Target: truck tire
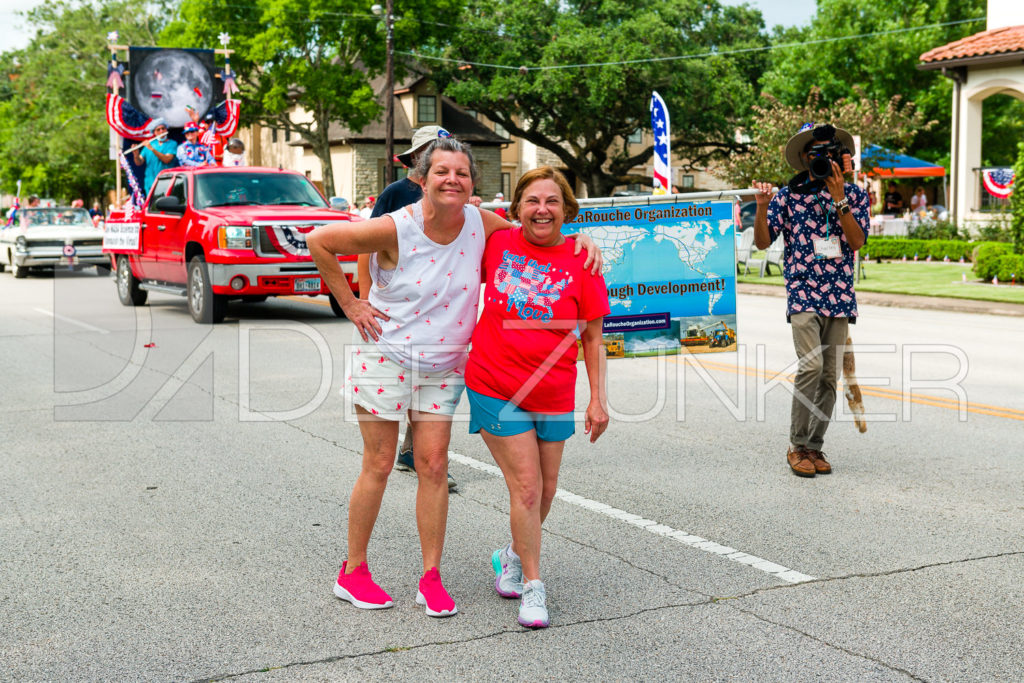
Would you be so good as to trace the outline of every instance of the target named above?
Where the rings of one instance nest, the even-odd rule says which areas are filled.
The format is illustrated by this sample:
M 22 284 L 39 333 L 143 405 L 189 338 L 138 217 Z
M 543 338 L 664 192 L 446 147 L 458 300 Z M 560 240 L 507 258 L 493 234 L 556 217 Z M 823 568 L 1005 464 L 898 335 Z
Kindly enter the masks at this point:
M 214 324 L 222 322 L 226 315 L 227 309 L 227 297 L 213 292 L 204 258 L 196 255 L 190 262 L 188 271 L 187 290 L 187 298 L 189 311 L 195 321 L 201 324 Z
M 139 281 L 132 272 L 128 257 L 123 255 L 117 257 L 117 268 L 116 285 L 120 302 L 125 306 L 139 306 L 146 303 L 149 293 L 139 288 Z
M 335 315 L 340 318 L 346 318 L 345 314 L 340 304 L 337 300 L 333 294 L 328 294 L 330 306 Z

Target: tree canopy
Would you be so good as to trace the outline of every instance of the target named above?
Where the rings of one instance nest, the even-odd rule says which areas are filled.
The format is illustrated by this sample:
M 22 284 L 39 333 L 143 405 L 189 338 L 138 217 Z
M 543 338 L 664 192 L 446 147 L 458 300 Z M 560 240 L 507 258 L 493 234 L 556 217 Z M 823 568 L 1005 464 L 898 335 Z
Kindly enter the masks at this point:
M 116 26 L 124 41 L 154 45 L 162 22 L 148 12 L 149 4 L 138 0 L 97 0 L 90 2 L 58 1 L 37 6 L 24 15 L 35 34 L 26 48 L 0 55 L 0 70 L 3 76 L 0 91 L 0 175 L 4 191 L 13 192 L 18 178 L 25 181 L 21 192 L 68 197 L 97 198 L 113 184 L 114 162 L 108 159 L 109 135 L 103 112 L 107 64 L 106 33 Z
M 766 64 L 764 53 L 718 56 L 715 51 L 762 46 L 767 42 L 760 13 L 746 6 L 724 7 L 715 0 L 642 0 L 626 3 L 615 0 L 543 0 L 525 3 L 518 0 L 472 0 L 442 54 L 449 61 L 436 63 L 433 74 L 449 97 L 501 124 L 507 131 L 553 153 L 593 196 L 608 195 L 615 186 L 633 182 L 650 182 L 650 178 L 630 175 L 631 168 L 652 158 L 652 146 L 630 155 L 625 139 L 639 129 L 650 129 L 649 101 L 652 90 L 658 90 L 670 108 L 675 150 L 698 165 L 743 147 L 734 134 L 754 100 L 755 85 Z M 684 55 L 691 58 L 663 60 Z
M 162 37 L 164 45 L 186 47 L 219 47 L 218 36 L 223 31 L 231 34 L 232 67 L 238 74 L 243 121 L 292 131 L 309 143 L 322 165 L 325 193 L 333 195 L 333 171 L 328 134 L 330 122 L 339 122 L 358 132 L 383 111 L 369 81 L 383 70 L 385 55 L 385 37 L 382 18 L 371 14 L 369 4 L 363 0 L 255 0 L 250 4 L 227 4 L 217 0 L 182 0 L 178 19 L 169 25 Z M 426 45 L 449 29 L 445 25 L 420 19 L 424 17 L 457 14 L 462 0 L 399 0 L 395 1 L 395 45 Z M 305 110 L 309 118 L 291 116 L 296 104 Z M 403 65 L 399 63 L 395 71 L 401 75 Z
M 914 104 L 905 102 L 898 95 L 883 103 L 867 97 L 860 89 L 854 89 L 854 96 L 826 102 L 817 89 L 812 89 L 806 100 L 798 106 L 790 106 L 764 92 L 762 103 L 754 106 L 754 116 L 748 133 L 753 143 L 747 152 L 731 156 L 727 161 L 716 168 L 716 173 L 739 187 L 748 187 L 753 180 L 764 180 L 782 184 L 796 172 L 785 162 L 784 151 L 786 144 L 805 122 L 828 122 L 849 132 L 861 135 L 863 141 L 900 149 L 909 145 L 919 130 L 928 130 L 932 124 L 924 121 L 923 113 L 916 110 Z M 863 158 L 864 165 L 872 164 L 873 158 Z
M 762 80 L 763 89 L 789 106 L 801 106 L 813 88 L 817 88 L 822 102 L 827 103 L 855 96 L 854 88 L 860 88 L 866 97 L 884 102 L 897 95 L 914 103 L 927 121 L 936 120 L 938 124 L 920 133 L 914 141 L 915 154 L 936 163 L 948 161 L 951 134 L 950 125 L 951 81 L 935 71 L 918 70 L 920 54 L 985 29 L 986 0 L 818 0 L 818 8 L 810 26 L 779 35 L 775 43 L 791 46 L 774 50 L 772 66 Z M 1009 160 L 1015 156 L 1013 141 L 1007 143 Z M 985 147 L 1002 155 L 997 141 Z M 877 140 L 865 137 L 866 142 L 882 144 Z M 969 19 L 978 19 L 969 23 L 952 23 Z M 993 109 L 993 117 L 1006 113 Z M 850 132 L 862 132 L 855 125 Z

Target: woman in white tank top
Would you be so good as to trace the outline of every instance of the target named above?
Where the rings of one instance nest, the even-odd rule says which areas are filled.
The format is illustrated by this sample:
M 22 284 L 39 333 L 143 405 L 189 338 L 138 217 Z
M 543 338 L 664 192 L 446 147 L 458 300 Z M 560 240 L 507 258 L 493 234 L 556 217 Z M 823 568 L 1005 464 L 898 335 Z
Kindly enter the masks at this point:
M 416 599 L 432 617 L 455 614 L 455 605 L 441 584 L 439 572 L 448 508 L 447 459 L 452 413 L 461 388 L 460 369 L 475 322 L 481 278 L 479 268 L 486 238 L 495 231 L 512 225 L 491 212 L 467 205 L 478 175 L 469 147 L 452 138 L 439 138 L 419 156 L 416 172 L 423 191 L 422 201 L 391 214 L 359 223 L 343 222 L 322 226 L 309 235 L 306 242 L 321 274 L 363 342 L 355 352 L 367 354 L 353 364 L 352 374 L 392 371 L 393 387 L 382 380 L 377 391 L 364 390 L 354 398 L 364 444 L 362 467 L 349 500 L 348 555 L 334 588 L 335 594 L 361 608 L 391 607 L 391 597 L 373 581 L 366 566 L 368 544 L 395 457 L 400 421 L 407 411 L 412 424 L 418 486 L 416 509 L 424 572 Z M 448 406 L 439 400 L 406 406 L 401 395 L 384 410 L 392 391 L 404 391 L 413 372 L 442 378 L 431 390 L 453 392 L 446 378 L 458 376 L 458 388 Z M 339 254 L 370 253 L 374 283 L 367 301 L 354 296 L 336 258 Z M 593 257 L 597 252 L 590 241 L 586 246 Z

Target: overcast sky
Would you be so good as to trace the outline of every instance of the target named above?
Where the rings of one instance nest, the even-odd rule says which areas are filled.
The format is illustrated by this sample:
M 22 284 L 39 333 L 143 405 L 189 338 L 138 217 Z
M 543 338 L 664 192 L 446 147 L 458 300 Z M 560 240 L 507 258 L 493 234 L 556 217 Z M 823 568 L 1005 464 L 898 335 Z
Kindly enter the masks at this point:
M 815 0 L 721 0 L 723 4 L 734 5 L 746 3 L 761 9 L 768 29 L 778 24 L 786 26 L 795 26 L 808 24 L 816 9 Z M 44 0 L 0 0 L 0 26 L 4 27 L 0 32 L 0 52 L 23 47 L 28 43 L 30 37 L 23 18 L 15 14 L 19 10 L 24 11 L 41 4 Z M 117 26 L 111 26 L 112 31 Z

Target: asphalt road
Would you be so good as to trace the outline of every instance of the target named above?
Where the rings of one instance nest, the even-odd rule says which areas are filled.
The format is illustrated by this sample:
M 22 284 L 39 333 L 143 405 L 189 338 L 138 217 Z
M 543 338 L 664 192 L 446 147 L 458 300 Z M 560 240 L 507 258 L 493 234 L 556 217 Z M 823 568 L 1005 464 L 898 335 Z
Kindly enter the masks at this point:
M 192 323 L 182 300 L 155 294 L 149 306 L 131 310 L 117 303 L 113 281 L 89 271 L 18 280 L 0 273 L 0 680 L 379 680 L 383 679 L 552 680 L 964 681 L 1019 680 L 1023 669 L 1024 479 L 1021 351 L 1024 318 L 866 306 L 853 333 L 870 424 L 860 435 L 845 411 L 827 435 L 834 474 L 801 480 L 785 464 L 793 354 L 781 298 L 740 295 L 738 352 L 608 362 L 613 425 L 595 446 L 578 434 L 567 444 L 557 499 L 545 527 L 543 566 L 553 627 L 534 633 L 515 624 L 516 604 L 495 596 L 489 556 L 508 536 L 506 491 L 481 440 L 456 424 L 449 469 L 460 484 L 451 506 L 442 576 L 461 610 L 453 619 L 431 620 L 413 602 L 420 568 L 413 507 L 415 478 L 393 474 L 370 549 L 373 575 L 398 601 L 391 610 L 364 613 L 333 597 L 330 586 L 345 555 L 346 501 L 360 464 L 361 441 L 339 395 L 349 323 L 333 318 L 325 300 L 282 300 L 231 306 L 226 323 L 208 328 Z

